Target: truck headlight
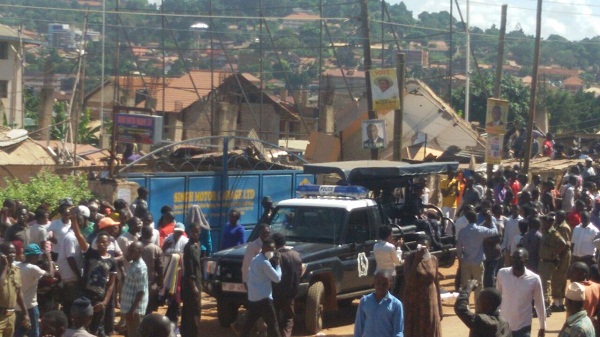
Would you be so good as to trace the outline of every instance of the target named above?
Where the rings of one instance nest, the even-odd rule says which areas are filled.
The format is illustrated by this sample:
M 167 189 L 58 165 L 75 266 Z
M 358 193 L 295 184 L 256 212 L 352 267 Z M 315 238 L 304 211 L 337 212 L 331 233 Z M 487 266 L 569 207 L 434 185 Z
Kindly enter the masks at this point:
M 204 268 L 205 274 L 216 274 L 218 264 L 217 261 L 211 260 L 207 260 L 206 262 L 205 260 Z

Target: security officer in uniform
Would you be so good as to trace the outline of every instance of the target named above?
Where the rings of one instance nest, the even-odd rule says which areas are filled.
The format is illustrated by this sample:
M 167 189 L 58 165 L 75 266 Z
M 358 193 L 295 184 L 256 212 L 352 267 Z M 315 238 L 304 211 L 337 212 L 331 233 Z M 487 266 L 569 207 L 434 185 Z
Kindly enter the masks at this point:
M 564 296 L 566 288 L 567 275 L 571 260 L 571 250 L 566 248 L 559 256 L 559 263 L 558 268 L 553 272 L 551 283 L 553 303 L 551 307 L 553 312 L 565 312 L 564 300 Z M 554 227 L 569 247 L 571 247 L 572 231 L 571 227 L 566 223 L 566 213 L 562 210 L 556 212 L 556 217 Z
M 554 222 L 554 215 L 549 214 L 542 219 L 542 238 L 539 250 L 540 262 L 539 260 L 538 270 L 542 283 L 544 294 L 544 299 L 546 308 L 549 308 L 550 291 L 551 279 L 559 264 L 559 257 L 561 253 L 569 248 L 566 242 L 553 226 Z
M 0 333 L 0 337 L 11 337 L 14 335 L 16 319 L 15 312 L 15 307 L 18 303 L 23 313 L 27 313 L 23 298 L 21 291 L 21 281 L 19 268 L 13 264 L 16 254 L 15 247 L 9 242 L 5 242 L 0 245 Z M 22 322 L 17 322 L 27 329 L 31 329 L 29 315 L 24 315 Z

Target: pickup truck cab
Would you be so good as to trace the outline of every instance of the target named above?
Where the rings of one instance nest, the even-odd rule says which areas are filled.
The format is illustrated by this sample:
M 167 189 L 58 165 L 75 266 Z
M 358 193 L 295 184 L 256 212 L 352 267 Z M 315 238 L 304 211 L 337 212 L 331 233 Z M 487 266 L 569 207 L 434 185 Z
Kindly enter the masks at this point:
M 374 272 L 376 268 L 373 247 L 377 240 L 378 228 L 384 225 L 394 225 L 396 236 L 404 236 L 405 242 L 403 249 L 405 255 L 416 249 L 415 239 L 418 234 L 414 225 L 395 225 L 378 202 L 369 197 L 373 191 L 365 187 L 352 184 L 350 186 L 318 185 L 300 185 L 297 190 L 299 197 L 282 201 L 278 203 L 269 222 L 272 234 L 278 232 L 285 235 L 288 245 L 300 254 L 305 268 L 297 296 L 297 316 L 303 317 L 307 332 L 315 334 L 323 328 L 323 312 L 336 310 L 339 304 L 358 298 L 372 291 Z M 247 300 L 241 274 L 242 261 L 246 246 L 242 245 L 218 252 L 211 257 L 204 260 L 204 291 L 216 298 L 219 323 L 223 326 L 228 326 L 235 321 L 238 310 Z M 440 259 L 440 265 L 451 265 L 455 258 L 454 237 L 444 238 L 445 249 L 431 252 Z M 403 288 L 402 266 L 398 266 L 397 293 Z M 456 169 L 452 162 L 450 166 L 436 165 L 436 170 Z M 349 182 L 354 176 L 342 172 L 342 178 Z M 406 166 L 411 164 L 391 162 L 409 172 Z M 248 241 L 254 240 L 258 235 L 254 230 Z M 405 181 L 412 181 L 413 176 L 406 174 Z M 373 181 L 369 184 L 373 187 L 381 183 Z M 312 173 L 309 169 L 305 165 L 305 172 Z M 370 170 L 372 175 L 378 170 Z

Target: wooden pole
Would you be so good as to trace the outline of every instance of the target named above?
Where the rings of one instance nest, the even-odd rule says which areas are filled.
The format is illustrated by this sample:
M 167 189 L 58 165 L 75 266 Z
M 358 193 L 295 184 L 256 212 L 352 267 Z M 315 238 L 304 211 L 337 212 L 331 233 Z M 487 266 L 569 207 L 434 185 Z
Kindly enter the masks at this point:
M 394 115 L 394 127 L 393 160 L 398 161 L 402 161 L 401 155 L 402 143 L 403 128 L 404 98 L 405 76 L 405 53 L 398 53 L 397 56 L 396 70 L 399 95 L 399 108 L 395 110 Z
M 364 67 L 366 83 L 366 89 L 368 108 L 368 115 L 369 119 L 377 119 L 377 115 L 373 108 L 373 102 L 371 88 L 371 83 L 370 72 L 372 65 L 370 45 L 370 35 L 368 11 L 367 0 L 361 0 L 361 20 L 363 36 L 363 49 Z M 371 149 L 371 160 L 378 160 L 378 149 Z
M 499 40 L 497 54 L 497 62 L 495 78 L 493 96 L 499 99 L 501 95 L 501 84 L 503 65 L 504 56 L 505 38 L 506 29 L 507 11 L 507 5 L 503 5 L 501 11 L 501 23 Z M 488 163 L 486 169 L 488 184 L 488 186 L 492 187 L 493 164 Z
M 522 171 L 526 174 L 528 173 L 531 154 L 531 148 L 533 137 L 533 127 L 536 109 L 536 101 L 538 77 L 538 70 L 540 54 L 541 32 L 542 0 L 538 0 L 537 6 L 536 25 L 536 35 L 533 64 L 529 106 L 530 112 L 527 127 L 527 135 L 525 151 L 525 156 Z

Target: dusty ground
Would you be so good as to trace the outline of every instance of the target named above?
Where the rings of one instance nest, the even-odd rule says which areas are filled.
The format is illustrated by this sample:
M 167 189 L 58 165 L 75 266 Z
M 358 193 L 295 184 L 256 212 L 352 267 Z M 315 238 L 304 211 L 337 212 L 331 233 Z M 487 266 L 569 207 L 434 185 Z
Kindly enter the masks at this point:
M 294 332 L 294 336 L 330 336 L 332 337 L 353 336 L 353 324 L 358 302 L 356 299 L 351 305 L 345 307 L 341 307 L 339 311 L 327 314 L 325 321 L 325 329 L 320 333 L 316 335 L 309 335 L 299 326 L 295 327 Z M 235 337 L 238 335 L 230 328 L 221 328 L 218 323 L 217 319 L 216 304 L 215 300 L 204 293 L 203 301 L 202 324 L 203 336 Z M 468 336 L 468 330 L 455 314 L 453 309 L 454 299 L 450 299 L 443 302 L 444 312 L 444 318 L 442 322 L 442 331 L 444 337 L 463 337 Z M 555 313 L 548 319 L 546 336 L 557 336 L 565 320 L 565 313 Z M 441 287 L 448 290 L 453 290 L 453 283 L 457 263 L 454 267 L 440 270 L 447 278 L 441 282 Z M 532 336 L 537 336 L 538 326 L 539 326 L 537 318 L 534 318 L 532 322 Z M 163 313 L 166 308 L 161 308 Z

